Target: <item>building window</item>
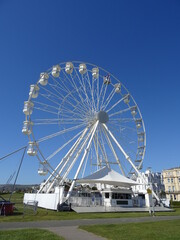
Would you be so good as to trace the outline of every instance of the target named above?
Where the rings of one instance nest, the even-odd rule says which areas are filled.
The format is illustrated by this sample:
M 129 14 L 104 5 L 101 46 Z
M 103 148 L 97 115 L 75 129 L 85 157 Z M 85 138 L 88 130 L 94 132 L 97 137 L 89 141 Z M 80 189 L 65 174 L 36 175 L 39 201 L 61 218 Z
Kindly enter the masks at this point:
M 128 205 L 128 201 L 118 201 L 120 200 L 116 201 L 116 204 L 119 205 Z
M 170 183 L 170 179 L 168 177 L 168 183 Z
M 171 178 L 171 183 L 173 183 L 173 178 Z
M 112 193 L 112 199 L 131 199 L 131 194 L 115 193 Z
M 175 191 L 175 187 L 173 185 L 172 187 L 172 191 L 174 192 Z
M 174 200 L 176 200 L 176 195 L 174 195 Z
M 180 177 L 179 179 L 179 184 L 180 182 Z
M 170 193 L 171 189 L 171 186 L 168 186 L 168 190 Z
M 106 192 L 105 194 L 105 198 L 109 198 L 109 193 Z

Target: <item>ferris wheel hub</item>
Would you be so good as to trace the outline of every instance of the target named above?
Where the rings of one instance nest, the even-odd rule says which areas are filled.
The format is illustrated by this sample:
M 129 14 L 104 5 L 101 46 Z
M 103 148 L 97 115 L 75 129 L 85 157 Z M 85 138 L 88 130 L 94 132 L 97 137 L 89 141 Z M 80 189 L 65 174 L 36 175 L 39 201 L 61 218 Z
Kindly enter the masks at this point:
M 98 119 L 100 123 L 107 123 L 109 121 L 109 117 L 107 113 L 108 112 L 103 111 L 99 111 L 97 114 L 97 121 Z

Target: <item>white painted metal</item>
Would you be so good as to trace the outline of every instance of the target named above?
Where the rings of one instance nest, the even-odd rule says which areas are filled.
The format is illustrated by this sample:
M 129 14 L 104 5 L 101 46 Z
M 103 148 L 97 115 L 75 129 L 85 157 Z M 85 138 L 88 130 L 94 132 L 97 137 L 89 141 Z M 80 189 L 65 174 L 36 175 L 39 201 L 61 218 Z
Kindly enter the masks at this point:
M 89 148 L 93 138 L 98 125 L 99 121 L 97 121 L 94 126 L 92 133 L 92 134 L 89 141 L 87 146 L 84 151 L 84 154 L 82 158 L 76 173 L 73 180 L 70 188 L 66 197 L 67 200 L 70 196 L 73 188 L 75 184 L 75 182 L 78 176 L 80 171 L 85 158 L 87 153 L 89 150 Z
M 47 71 L 40 74 L 40 78 L 38 82 L 30 87 L 29 99 L 24 104 L 25 119 L 22 132 L 28 136 L 30 144 L 29 154 L 37 157 L 40 163 L 46 163 L 47 169 L 49 176 L 38 192 L 39 194 L 45 191 L 47 193 L 52 192 L 55 186 L 63 185 L 65 181 L 70 181 L 70 189 L 67 198 L 69 198 L 76 182 L 77 177 L 86 175 L 96 170 L 101 168 L 105 165 L 111 168 L 117 168 L 125 177 L 134 170 L 138 174 L 143 162 L 146 144 L 146 138 L 144 124 L 140 111 L 135 101 L 128 91 L 120 81 L 107 71 L 92 64 L 77 62 L 69 62 L 56 65 Z M 33 129 L 31 123 L 33 121 Z M 71 175 L 75 173 L 74 177 Z
M 122 152 L 126 159 L 131 165 L 136 172 L 139 177 L 143 180 L 144 184 L 148 185 L 146 184 L 148 184 L 147 182 L 140 172 L 131 160 L 130 158 L 126 153 L 122 147 L 111 132 L 105 124 L 103 124 L 104 127 L 114 141 L 119 148 L 121 152 Z M 160 200 L 159 198 L 154 191 L 152 189 L 153 194 L 156 198 L 159 202 Z

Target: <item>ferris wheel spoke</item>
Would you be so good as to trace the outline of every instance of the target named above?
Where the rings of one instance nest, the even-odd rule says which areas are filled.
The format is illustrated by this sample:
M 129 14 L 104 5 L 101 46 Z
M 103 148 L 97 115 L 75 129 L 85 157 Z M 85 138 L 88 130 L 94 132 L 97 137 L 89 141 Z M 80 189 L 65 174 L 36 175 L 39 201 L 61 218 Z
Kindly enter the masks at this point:
M 128 138 L 127 135 L 122 134 L 122 131 L 119 137 L 119 138 L 121 142 L 128 152 L 128 154 L 133 155 L 131 154 L 136 155 L 136 151 L 134 149 L 135 145 L 134 148 L 132 145 L 136 144 L 135 143 L 131 137 L 131 140 L 129 136 Z M 115 133 L 117 132 L 116 128 L 114 128 Z
M 124 118 L 120 117 L 122 118 L 113 118 L 112 117 L 111 122 L 124 123 L 134 122 L 134 119 L 132 118 Z
M 44 97 L 48 97 L 51 96 L 52 98 L 52 96 L 57 99 L 61 101 L 65 98 L 62 97 L 64 96 L 58 95 L 50 90 L 42 86 L 40 86 L 40 89 L 44 89 L 42 90 L 48 94 L 46 95 L 42 93 L 39 94 Z M 48 86 L 50 86 L 49 83 Z M 57 101 L 56 103 L 58 104 Z
M 83 149 L 85 146 L 87 142 L 90 137 L 91 134 L 94 127 L 93 125 L 90 130 L 87 128 L 85 129 L 84 134 L 83 136 L 77 144 L 76 148 L 73 150 L 77 150 L 77 152 L 73 151 L 73 152 L 69 158 L 67 160 L 63 167 L 60 171 L 62 174 L 62 172 L 69 162 L 69 165 L 65 172 L 64 173 L 61 181 L 60 184 L 63 184 L 64 181 L 73 167 L 79 156 L 83 150 Z M 80 142 L 84 139 L 82 138 L 85 138 L 83 142 Z M 86 132 L 89 130 L 89 133 Z M 87 136 L 84 135 L 87 133 Z M 73 158 L 73 154 L 75 155 Z M 72 157 L 72 161 L 71 159 Z
M 67 194 L 66 199 L 69 199 L 70 196 L 75 184 L 77 178 L 81 169 L 85 158 L 87 154 L 93 138 L 96 130 L 99 123 L 99 121 L 97 121 L 93 126 L 91 131 L 90 132 L 89 138 L 87 140 L 89 139 L 89 141 L 86 147 L 83 155 L 78 168 L 76 172 L 73 180 L 69 190 Z
M 49 93 L 48 95 L 46 94 L 40 94 L 39 95 L 43 97 L 41 98 L 45 98 L 52 103 L 56 104 L 56 105 L 60 106 L 60 103 L 56 101 L 53 99 L 51 99 Z
M 39 107 L 34 107 L 34 109 L 42 111 L 56 115 L 57 115 L 57 112 L 50 111 Z
M 68 91 L 68 93 L 63 100 L 63 103 L 65 98 L 67 102 L 67 103 L 73 106 L 79 106 L 79 108 L 81 108 L 84 112 L 86 108 L 85 107 L 83 103 L 82 105 L 82 101 L 77 100 L 77 96 L 75 99 L 74 95 L 77 95 L 78 97 L 77 92 L 78 91 L 74 90 L 72 91 Z M 75 102 L 73 105 L 72 102 Z M 68 97 L 69 100 L 67 100 Z M 74 105 L 75 104 L 77 105 Z
M 90 83 L 91 82 L 88 71 L 87 70 L 87 74 L 89 86 L 91 91 L 92 103 L 94 110 L 94 111 L 98 111 L 97 110 L 94 97 L 94 83 L 95 79 L 93 77 L 92 80 L 92 87 Z
M 110 94 L 106 101 L 102 107 L 102 109 L 104 109 L 105 110 L 109 104 L 115 94 L 116 93 L 114 89 L 113 89 Z
M 38 143 L 42 142 L 47 140 L 58 136 L 66 133 L 80 128 L 86 125 L 87 124 L 82 123 L 84 124 L 82 124 L 75 126 L 72 127 L 67 129 L 64 129 L 55 133 L 51 134 L 39 139 L 40 140 L 35 141 Z
M 115 121 L 112 121 L 111 123 L 116 126 L 120 128 L 120 131 L 126 130 L 126 129 L 130 130 L 134 132 L 137 132 L 137 129 L 135 128 L 123 125 L 122 124 Z
M 62 97 L 68 93 L 69 92 L 66 88 L 62 87 L 62 86 L 53 76 L 52 79 L 55 85 L 53 86 L 56 88 L 60 90 L 61 91 L 58 91 L 60 96 L 62 96 Z M 59 80 L 62 84 L 63 82 L 62 80 L 61 82 L 61 77 L 58 77 Z M 54 85 L 52 84 L 51 84 L 52 86 Z
M 78 89 L 76 84 L 77 83 L 75 83 L 73 78 L 72 78 L 72 74 L 71 77 L 72 79 L 74 84 L 75 85 L 77 90 L 82 89 L 85 91 L 86 89 L 82 78 L 80 78 L 79 73 L 78 75 L 77 71 L 75 67 L 74 70 L 76 76 L 79 81 L 79 84 L 82 86 Z M 80 95 L 82 98 L 82 99 L 84 98 Z M 79 93 L 79 92 L 78 91 L 78 93 Z M 85 93 L 84 92 L 84 94 L 85 94 Z
M 107 110 L 106 111 L 107 113 L 113 109 L 115 108 L 113 107 L 115 107 L 125 99 L 125 97 L 123 97 L 118 101 L 111 107 Z
M 60 96 L 58 97 L 63 98 L 64 97 L 66 92 L 63 94 L 59 91 L 58 87 L 53 85 L 52 83 L 48 83 L 48 85 L 55 93 L 56 94 L 58 95 L 56 96 Z
M 121 114 L 126 113 L 124 112 L 130 111 L 131 107 L 124 109 L 120 111 L 110 114 L 109 117 L 115 116 Z
M 97 166 L 97 171 L 99 166 L 101 167 L 101 163 L 99 158 L 98 151 L 97 146 L 98 148 L 97 143 L 97 141 L 96 134 L 93 139 L 94 146 L 95 154 L 96 152 L 96 156 L 97 162 L 96 160 Z
M 76 104 L 75 106 L 72 102 L 72 100 L 77 103 L 78 106 L 82 109 L 82 108 L 85 109 L 84 106 L 80 103 L 81 102 L 76 99 L 78 98 L 75 98 L 73 93 L 75 93 L 75 90 L 69 90 L 66 85 L 63 81 L 61 81 L 64 86 L 65 90 L 66 88 L 66 92 L 67 94 L 65 96 L 60 93 L 59 92 L 59 91 L 56 92 L 60 95 L 58 97 L 55 93 L 54 95 L 64 102 L 64 99 L 66 99 L 66 103 L 67 103 L 73 107 L 75 108 Z M 67 97 L 71 99 L 67 100 Z M 50 85 L 51 87 L 53 86 L 51 85 Z M 67 76 L 66 77 L 68 80 Z M 53 88 L 54 90 L 54 87 Z
M 106 128 L 103 128 L 105 136 L 106 136 L 108 142 L 112 152 L 116 160 L 123 175 L 125 176 L 125 173 L 121 163 L 114 148 L 110 139 L 105 129 Z
M 107 85 L 106 85 L 102 83 L 99 97 L 98 102 L 98 107 L 100 104 L 100 111 L 102 109 L 102 105 L 103 105 L 106 93 L 107 89 Z M 102 96 L 102 101 L 101 98 L 101 94 Z M 104 93 L 103 91 L 104 88 Z
M 46 125 L 50 124 L 54 124 L 59 125 L 62 121 L 62 120 L 58 118 L 56 119 L 34 119 L 33 121 L 33 125 L 42 125 L 46 124 L 44 125 L 48 124 Z M 73 119 L 75 118 L 71 119 L 74 123 L 76 120 L 76 123 L 82 123 L 83 120 L 79 119 Z M 69 117 L 68 120 L 70 121 Z M 64 121 L 66 120 L 65 118 Z
M 94 100 L 93 85 L 93 81 L 94 81 L 92 78 L 92 87 L 91 85 L 88 71 L 87 71 L 85 76 L 86 78 L 86 82 L 88 83 L 90 95 L 90 99 L 89 100 L 91 104 L 93 112 L 94 111 L 96 111 L 96 108 Z
M 87 156 L 86 156 L 84 165 L 82 173 L 82 179 L 84 176 L 87 165 L 88 160 L 90 152 L 91 151 L 88 151 Z M 92 143 L 91 142 L 91 144 L 92 144 Z
M 51 176 L 48 178 L 43 186 L 39 191 L 40 193 L 46 184 L 47 185 L 51 180 L 51 183 L 47 191 L 47 193 L 50 191 L 55 181 L 60 175 L 61 173 L 64 169 L 74 152 L 77 148 L 79 144 L 82 140 L 86 133 L 88 129 L 87 126 L 83 131 L 83 132 L 78 138 L 73 145 L 62 159 L 55 169 L 54 171 L 58 171 L 58 173 L 53 179 L 53 181 Z M 61 182 L 62 184 L 62 180 L 61 178 Z M 61 170 L 60 168 L 61 166 Z
M 59 110 L 59 112 L 63 112 L 70 113 L 74 115 L 82 116 L 86 114 L 87 112 L 86 113 L 83 109 L 79 108 L 77 107 L 79 106 L 74 107 L 74 109 L 73 110 L 69 108 L 66 108 L 63 104 Z
M 104 145 L 104 142 L 102 134 L 102 129 L 100 129 L 100 135 L 99 133 L 100 139 L 101 140 L 98 140 L 100 150 L 101 150 L 103 156 L 106 163 L 106 166 L 110 167 L 109 166 L 108 160 L 106 152 Z
M 84 94 L 85 94 L 88 106 L 87 106 L 89 109 L 90 111 L 92 109 L 89 98 L 87 93 L 86 88 L 84 81 L 84 76 L 82 75 L 81 79 L 77 73 L 77 71 L 75 68 L 76 75 L 78 76 L 79 82 L 80 83 L 83 90 L 84 90 Z
M 109 126 L 111 127 L 111 128 L 115 133 L 119 132 L 121 134 L 119 135 L 123 137 L 128 139 L 127 140 L 129 141 L 129 144 L 135 143 L 134 138 L 133 138 L 128 135 L 129 136 L 126 135 L 127 133 L 125 135 L 124 131 L 123 131 L 118 130 L 117 132 L 117 127 L 114 126 L 114 124 Z
M 47 104 L 37 101 L 33 101 L 33 103 L 37 104 L 45 108 L 46 110 L 47 108 L 52 109 L 58 110 L 60 109 L 56 107 L 51 105 Z
M 49 161 L 51 159 L 58 153 L 63 149 L 75 139 L 85 130 L 81 131 L 77 134 L 71 139 L 64 144 L 49 156 L 48 156 L 46 160 Z
M 85 110 L 86 108 L 86 106 L 84 104 L 84 100 L 81 94 L 81 92 L 79 88 L 77 86 L 72 76 L 72 74 L 70 74 L 71 78 L 72 81 L 71 82 L 70 80 L 66 73 L 63 71 L 63 73 L 65 77 L 70 83 L 72 86 L 72 82 L 73 82 L 73 88 L 75 88 L 77 93 L 79 93 L 77 95 L 80 99 L 83 107 L 84 107 Z M 76 71 L 76 70 L 75 68 L 76 78 L 77 76 L 79 80 L 80 80 L 79 76 Z M 74 98 L 73 95 L 72 97 Z
M 140 177 L 141 175 L 136 167 L 130 158 L 119 143 L 116 139 L 112 133 L 108 128 L 105 123 L 104 125 L 103 123 L 103 125 L 111 137 L 118 147 L 125 157 L 126 159 L 134 169 L 137 173 Z

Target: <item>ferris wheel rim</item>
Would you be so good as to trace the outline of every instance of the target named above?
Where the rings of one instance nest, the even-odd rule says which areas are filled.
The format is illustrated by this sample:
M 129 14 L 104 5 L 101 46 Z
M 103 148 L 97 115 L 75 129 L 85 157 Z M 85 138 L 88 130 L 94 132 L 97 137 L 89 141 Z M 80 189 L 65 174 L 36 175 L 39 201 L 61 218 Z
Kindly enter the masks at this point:
M 144 149 L 142 159 L 142 163 L 144 158 L 146 146 L 146 135 L 144 123 L 142 116 L 142 115 L 138 106 L 132 95 L 124 85 L 121 81 L 112 74 L 106 70 L 96 65 L 90 63 L 84 62 L 83 63 L 85 64 L 92 67 L 96 67 L 98 68 L 107 74 L 108 74 L 121 84 L 123 87 L 131 97 L 132 100 L 137 108 L 137 110 L 141 119 L 142 119 L 142 124 L 144 135 Z M 75 64 L 79 64 L 83 62 L 80 61 L 70 61 Z M 32 131 L 33 138 L 35 142 L 38 142 L 35 137 L 33 132 Z M 50 72 L 48 71 L 52 70 L 52 67 L 50 68 L 46 71 L 50 76 Z M 64 63 L 59 63 L 58 65 L 66 64 L 68 62 L 62 62 Z M 92 72 L 92 70 L 87 69 L 88 72 Z M 68 98 L 68 96 L 66 96 L 63 101 L 65 101 L 65 98 Z M 38 85 L 39 85 L 39 82 L 35 83 Z M 79 67 L 75 67 L 76 69 Z M 130 108 L 129 104 L 128 105 Z M 31 121 L 31 116 L 30 119 Z M 135 119 L 134 116 L 133 118 Z

